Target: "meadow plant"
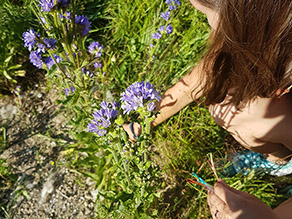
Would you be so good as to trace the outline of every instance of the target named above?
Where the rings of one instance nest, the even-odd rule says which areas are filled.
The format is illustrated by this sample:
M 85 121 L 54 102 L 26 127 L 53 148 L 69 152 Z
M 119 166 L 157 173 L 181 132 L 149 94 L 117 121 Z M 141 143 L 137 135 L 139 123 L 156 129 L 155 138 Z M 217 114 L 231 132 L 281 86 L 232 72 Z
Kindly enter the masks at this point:
M 144 213 L 153 201 L 156 187 L 158 181 L 156 168 L 152 161 L 147 159 L 150 152 L 147 147 L 150 131 L 150 123 L 155 119 L 155 102 L 160 100 L 159 94 L 155 89 L 153 85 L 148 82 L 141 82 L 136 82 L 130 86 L 121 94 L 120 103 L 114 101 L 110 103 L 105 101 L 100 104 L 101 108 L 92 114 L 93 119 L 88 125 L 88 131 L 94 133 L 104 145 L 105 150 L 109 151 L 112 155 L 114 164 L 117 168 L 115 174 L 116 183 L 121 187 L 120 191 L 115 189 L 113 191 L 117 193 L 116 197 L 123 197 L 117 204 L 116 209 L 124 208 L 131 209 L 137 209 L 133 212 Z M 135 144 L 130 144 L 127 139 L 125 132 L 122 126 L 126 121 L 133 121 L 137 120 L 142 124 L 142 134 Z M 109 196 L 105 193 L 99 193 L 105 199 Z
M 99 195 L 105 201 L 104 206 L 116 206 L 106 208 L 109 212 L 123 208 L 127 208 L 137 214 L 147 211 L 154 199 L 157 181 L 157 167 L 148 159 L 149 153 L 147 146 L 149 139 L 151 121 L 155 119 L 155 102 L 160 100 L 159 94 L 149 82 L 136 82 L 128 87 L 121 95 L 119 101 L 107 100 L 106 94 L 111 92 L 108 89 L 109 85 L 106 79 L 106 71 L 108 63 L 104 61 L 104 46 L 97 41 L 87 40 L 91 25 L 87 16 L 75 14 L 75 8 L 74 1 L 50 0 L 41 0 L 34 3 L 33 10 L 44 30 L 38 32 L 32 28 L 23 33 L 24 46 L 28 48 L 30 61 L 36 67 L 47 71 L 47 78 L 52 81 L 58 91 L 61 99 L 57 102 L 65 106 L 65 112 L 70 118 L 69 124 L 73 126 L 70 133 L 78 143 L 74 148 L 77 154 L 81 147 L 85 147 L 88 155 L 96 162 L 100 158 L 94 158 L 96 153 L 103 153 L 106 160 L 102 167 L 95 165 L 97 170 L 102 169 L 97 176 L 87 173 L 95 179 L 97 186 L 100 190 Z M 142 134 L 135 144 L 130 144 L 122 125 L 132 121 L 138 121 L 142 126 Z M 159 28 L 160 34 L 170 34 L 174 29 L 168 24 Z M 93 119 L 88 123 L 89 116 L 92 112 Z M 88 134 L 84 133 L 87 122 Z M 96 98 L 96 91 L 101 91 L 97 94 L 102 98 Z M 103 169 L 103 166 L 108 166 L 108 169 Z M 97 109 L 98 103 L 101 108 Z

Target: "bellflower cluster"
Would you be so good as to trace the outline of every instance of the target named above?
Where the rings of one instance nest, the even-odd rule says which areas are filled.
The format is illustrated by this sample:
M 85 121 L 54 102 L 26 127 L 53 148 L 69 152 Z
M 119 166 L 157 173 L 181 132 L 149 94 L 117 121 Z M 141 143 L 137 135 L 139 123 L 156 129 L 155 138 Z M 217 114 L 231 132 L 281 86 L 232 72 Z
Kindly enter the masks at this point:
M 161 13 L 160 16 L 162 18 L 167 21 L 169 20 L 171 15 L 171 11 L 177 9 L 177 6 L 180 6 L 181 4 L 180 0 L 166 0 L 165 2 L 168 6 L 169 10 L 166 11 Z M 168 24 L 165 29 L 165 25 L 161 26 L 156 33 L 152 34 L 152 38 L 155 39 L 159 40 L 162 36 L 164 32 L 168 35 L 172 33 L 173 31 L 173 27 L 169 24 Z
M 119 104 L 114 101 L 113 103 L 108 103 L 104 101 L 100 104 L 101 108 L 101 109 L 97 111 L 95 111 L 92 115 L 94 119 L 88 125 L 88 130 L 89 132 L 93 132 L 100 136 L 104 136 L 107 132 L 107 128 L 109 128 L 113 123 L 117 116 L 119 112 Z
M 39 3 L 40 8 L 41 6 L 41 11 L 48 12 L 55 6 L 55 0 L 40 0 Z
M 167 35 L 171 34 L 173 32 L 173 28 L 169 23 L 166 27 L 165 29 L 165 25 L 164 25 L 160 27 L 159 26 L 158 32 L 157 32 L 153 34 L 152 33 L 152 37 L 153 39 L 157 39 L 159 40 L 162 36 L 162 35 L 165 31 Z
M 156 91 L 153 85 L 148 82 L 141 81 L 143 82 L 137 82 L 129 86 L 121 95 L 122 97 L 119 99 L 123 102 L 121 108 L 123 109 L 123 113 L 125 114 L 127 113 L 128 114 L 133 111 L 137 110 L 140 106 L 142 109 L 145 105 L 149 112 L 151 112 L 155 110 L 155 101 L 158 101 L 162 98 L 159 96 L 159 92 Z
M 165 3 L 168 4 L 169 8 L 169 10 L 173 10 L 177 9 L 177 5 L 180 6 L 181 4 L 180 0 L 166 0 Z
M 43 67 L 44 61 L 47 66 L 50 69 L 53 64 L 55 64 L 53 60 L 54 59 L 45 58 L 43 62 L 42 54 L 44 53 L 44 57 L 49 55 L 45 52 L 50 49 L 55 49 L 56 40 L 52 38 L 46 38 L 42 39 L 40 35 L 40 34 L 35 32 L 34 29 L 31 29 L 26 32 L 23 33 L 24 46 L 27 47 L 29 51 L 31 51 L 29 58 L 30 58 L 31 63 L 37 67 L 37 68 L 42 69 Z
M 52 11 L 50 10 L 53 9 L 55 5 L 55 0 L 39 0 L 39 6 L 41 7 L 41 11 L 46 12 Z M 69 6 L 70 2 L 70 0 L 58 0 L 57 2 L 58 6 L 63 7 L 65 8 Z

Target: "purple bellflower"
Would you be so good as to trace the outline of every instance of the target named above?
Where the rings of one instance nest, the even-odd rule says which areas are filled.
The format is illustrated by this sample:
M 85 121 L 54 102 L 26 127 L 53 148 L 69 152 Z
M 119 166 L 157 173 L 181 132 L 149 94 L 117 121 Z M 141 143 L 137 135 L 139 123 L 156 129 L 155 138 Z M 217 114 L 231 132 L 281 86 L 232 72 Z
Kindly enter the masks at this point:
M 93 65 L 95 69 L 103 67 L 102 66 L 102 64 L 97 62 L 96 61 Z
M 65 94 L 67 97 L 70 93 L 70 91 L 73 93 L 75 92 L 75 87 L 70 87 L 70 89 L 69 88 L 65 88 Z
M 123 109 L 123 113 L 125 114 L 127 113 L 128 114 L 133 111 L 138 109 L 138 107 L 144 107 L 146 103 L 147 105 L 147 110 L 151 112 L 151 111 L 155 110 L 155 106 L 154 101 L 158 101 L 162 98 L 159 96 L 159 92 L 155 90 L 153 85 L 148 82 L 141 81 L 143 82 L 137 82 L 129 86 L 121 95 L 122 97 L 119 99 L 123 102 L 121 108 Z
M 104 47 L 101 45 L 99 44 L 101 43 L 95 41 L 91 43 L 88 48 L 89 53 L 93 54 L 96 58 L 101 57 L 101 49 L 102 51 Z
M 82 15 L 78 16 L 79 15 L 75 15 L 75 23 L 80 25 L 81 27 L 82 33 L 81 31 L 82 35 L 82 36 L 86 36 L 89 33 L 90 23 L 87 17 L 86 17 Z
M 55 63 L 55 62 L 51 56 L 48 56 L 50 57 L 44 59 L 44 63 L 45 63 L 48 69 L 52 69 L 51 68 Z M 57 55 L 53 54 L 54 57 L 57 63 L 59 63 L 61 60 L 61 58 Z
M 162 26 L 157 30 L 162 33 L 165 31 L 168 35 L 172 33 L 173 32 L 173 28 L 170 24 L 168 24 L 165 29 L 165 25 Z
M 33 51 L 32 53 L 31 51 L 29 58 L 30 58 L 30 62 L 34 65 L 40 69 L 42 69 L 43 65 L 42 56 L 41 58 L 41 53 L 37 51 Z
M 162 12 L 160 16 L 161 17 L 167 21 L 169 20 L 171 13 L 170 11 L 165 11 L 167 12 Z
M 165 3 L 168 4 L 170 12 L 171 11 L 177 9 L 177 6 L 176 5 L 180 6 L 181 4 L 180 0 L 166 0 Z
M 40 0 L 39 3 L 40 3 L 39 6 L 41 6 L 41 11 L 48 12 L 55 6 L 55 0 Z
M 155 39 L 160 39 L 162 36 L 162 34 L 158 32 L 157 32 L 153 34 L 152 33 L 152 38 Z
M 57 48 L 55 46 L 56 40 L 52 38 L 49 39 L 45 38 L 44 41 L 45 45 L 46 43 L 47 48 L 53 48 L 51 49 Z
M 106 130 L 112 123 L 116 118 L 118 114 L 119 110 L 119 103 L 118 105 L 115 101 L 112 103 L 108 103 L 104 101 L 100 104 L 101 108 L 101 109 L 97 111 L 95 111 L 92 115 L 94 119 L 88 125 L 88 131 L 90 132 L 94 132 L 98 135 L 100 136 L 104 136 L 107 132 L 107 130 Z
M 24 32 L 22 36 L 25 44 L 23 45 L 26 47 L 28 47 L 28 50 L 31 51 L 36 43 L 37 43 L 37 38 L 40 37 L 40 34 L 36 33 L 33 29 L 28 30 L 30 31 Z

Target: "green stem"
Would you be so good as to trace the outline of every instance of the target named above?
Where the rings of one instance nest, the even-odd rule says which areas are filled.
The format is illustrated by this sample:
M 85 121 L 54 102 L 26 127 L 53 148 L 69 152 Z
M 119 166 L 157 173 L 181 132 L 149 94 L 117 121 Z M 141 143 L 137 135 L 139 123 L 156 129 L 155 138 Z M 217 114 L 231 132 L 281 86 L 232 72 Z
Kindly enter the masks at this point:
M 77 49 L 75 50 L 77 51 L 76 54 L 77 66 L 79 69 L 80 65 L 79 61 L 78 48 L 78 43 L 77 34 L 75 20 L 75 13 L 76 15 L 75 10 L 75 5 L 74 0 L 72 0 L 72 10 L 73 16 L 72 21 L 73 19 L 73 30 L 75 37 L 75 41 Z
M 130 187 L 130 182 L 129 171 L 128 164 L 127 166 L 125 162 L 123 162 L 123 167 L 125 174 L 128 184 L 128 187 Z M 120 139 L 120 137 L 118 142 L 117 146 L 118 144 L 118 149 L 120 153 L 123 153 L 122 146 Z M 123 130 L 120 130 L 120 135 L 118 136 L 121 136 L 121 131 Z

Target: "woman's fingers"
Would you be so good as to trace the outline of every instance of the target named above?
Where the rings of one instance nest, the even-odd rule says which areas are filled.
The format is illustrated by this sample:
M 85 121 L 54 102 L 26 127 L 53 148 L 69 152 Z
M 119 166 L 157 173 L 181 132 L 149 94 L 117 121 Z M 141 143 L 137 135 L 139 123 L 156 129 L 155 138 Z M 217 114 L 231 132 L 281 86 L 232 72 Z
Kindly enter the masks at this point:
M 122 126 L 127 133 L 129 137 L 129 141 L 133 143 L 135 142 L 135 140 L 134 136 L 131 131 L 130 128 L 130 124 L 123 124 Z
M 225 202 L 221 199 L 213 192 L 209 192 L 207 199 L 209 207 L 210 207 L 210 211 L 213 218 L 213 219 L 224 218 L 226 217 L 222 215 L 228 215 L 230 212 L 228 208 L 228 207 Z
M 239 195 L 239 191 L 234 189 L 230 187 L 225 183 L 226 184 L 219 182 L 214 185 L 214 193 L 228 206 L 230 210 L 237 210 L 240 205 L 240 201 L 246 197 Z M 239 197 L 240 196 L 242 197 Z

